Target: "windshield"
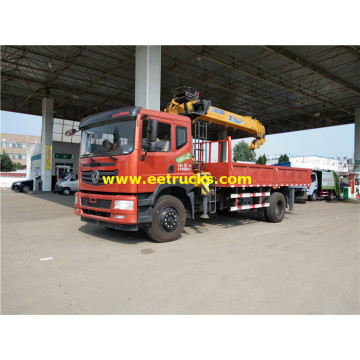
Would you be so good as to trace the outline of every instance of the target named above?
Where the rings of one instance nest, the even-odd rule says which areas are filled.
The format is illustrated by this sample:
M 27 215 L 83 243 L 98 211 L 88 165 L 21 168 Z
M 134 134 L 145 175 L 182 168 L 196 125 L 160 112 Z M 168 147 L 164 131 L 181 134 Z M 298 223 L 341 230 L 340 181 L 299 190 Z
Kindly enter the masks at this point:
M 68 180 L 72 175 L 72 173 L 67 174 L 64 178 L 64 180 Z
M 80 149 L 80 155 L 81 157 L 105 155 L 120 155 L 127 154 L 133 151 L 134 146 L 135 122 L 137 117 L 127 117 L 120 120 L 119 119 L 100 122 L 88 126 L 83 129 L 82 133 Z

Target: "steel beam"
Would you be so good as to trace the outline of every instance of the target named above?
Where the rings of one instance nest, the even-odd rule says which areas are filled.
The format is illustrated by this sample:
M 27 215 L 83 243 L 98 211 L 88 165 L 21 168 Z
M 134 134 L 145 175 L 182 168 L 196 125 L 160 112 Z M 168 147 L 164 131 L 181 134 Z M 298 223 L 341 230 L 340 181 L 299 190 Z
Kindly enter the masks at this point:
M 284 47 L 278 46 L 264 46 L 264 48 L 285 58 L 291 61 L 296 64 L 300 65 L 307 68 L 313 72 L 329 80 L 330 80 L 336 84 L 341 86 L 357 95 L 360 95 L 360 89 L 344 80 L 324 69 L 312 63 L 304 58 L 299 56 L 300 55 L 295 54 L 288 50 Z
M 306 97 L 316 102 L 324 104 L 328 104 L 339 110 L 347 113 L 354 116 L 353 112 L 349 111 L 338 106 L 331 101 L 327 100 L 328 99 L 323 100 L 318 97 L 305 92 L 300 89 L 296 89 L 292 86 L 286 85 L 280 81 L 276 80 L 264 73 L 261 69 L 257 68 L 256 70 L 250 70 L 241 65 L 237 64 L 229 64 L 218 58 L 213 55 L 209 56 L 210 55 L 202 55 L 209 60 L 219 64 L 243 73 L 258 79 L 292 92 Z

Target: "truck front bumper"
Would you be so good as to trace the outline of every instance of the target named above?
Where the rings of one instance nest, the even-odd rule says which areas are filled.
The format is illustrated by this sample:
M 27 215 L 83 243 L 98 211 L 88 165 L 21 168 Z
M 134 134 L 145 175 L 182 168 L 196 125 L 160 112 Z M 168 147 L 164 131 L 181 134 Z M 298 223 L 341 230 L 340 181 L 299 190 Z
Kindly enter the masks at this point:
M 128 230 L 132 230 L 137 223 L 137 197 L 133 195 L 115 195 L 93 194 L 78 192 L 75 195 L 74 213 L 82 217 L 83 222 L 84 221 L 95 223 L 119 229 Z M 132 207 L 129 209 L 115 209 L 114 206 L 116 200 L 121 200 L 132 203 Z M 133 225 L 128 229 L 128 225 Z

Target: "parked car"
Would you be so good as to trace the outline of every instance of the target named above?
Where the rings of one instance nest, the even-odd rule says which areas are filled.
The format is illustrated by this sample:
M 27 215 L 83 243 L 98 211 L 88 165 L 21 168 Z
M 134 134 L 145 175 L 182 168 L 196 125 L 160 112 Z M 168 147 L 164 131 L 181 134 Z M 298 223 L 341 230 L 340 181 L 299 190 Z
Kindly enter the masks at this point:
M 17 181 L 12 183 L 12 188 L 11 186 L 12 190 L 19 190 L 19 188 L 21 181 Z
M 73 192 L 79 191 L 78 190 L 78 173 L 71 173 L 63 177 L 65 178 L 56 182 L 54 192 L 56 193 L 58 192 L 65 195 L 69 195 Z
M 21 192 L 28 193 L 28 192 L 33 190 L 33 179 L 25 179 L 27 180 L 17 181 L 12 184 L 12 190 L 18 190 Z M 40 180 L 42 176 L 38 176 L 36 179 L 36 180 Z

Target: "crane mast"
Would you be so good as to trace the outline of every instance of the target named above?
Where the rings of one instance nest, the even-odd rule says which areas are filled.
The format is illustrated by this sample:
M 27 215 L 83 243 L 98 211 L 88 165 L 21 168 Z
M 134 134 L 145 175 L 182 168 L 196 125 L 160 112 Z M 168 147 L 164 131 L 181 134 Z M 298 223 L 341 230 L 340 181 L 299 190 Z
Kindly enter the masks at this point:
M 214 123 L 229 128 L 237 129 L 246 132 L 255 138 L 250 145 L 250 149 L 253 150 L 260 148 L 265 142 L 265 128 L 258 120 L 248 116 L 243 116 L 212 106 L 210 100 L 199 100 L 199 94 L 194 88 L 184 86 L 172 90 L 173 94 L 173 98 L 164 111 L 171 113 L 188 116 L 195 122 L 199 120 L 203 120 L 207 123 Z

